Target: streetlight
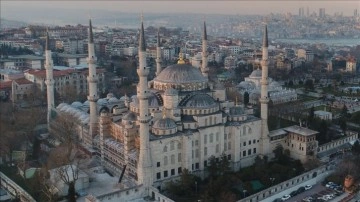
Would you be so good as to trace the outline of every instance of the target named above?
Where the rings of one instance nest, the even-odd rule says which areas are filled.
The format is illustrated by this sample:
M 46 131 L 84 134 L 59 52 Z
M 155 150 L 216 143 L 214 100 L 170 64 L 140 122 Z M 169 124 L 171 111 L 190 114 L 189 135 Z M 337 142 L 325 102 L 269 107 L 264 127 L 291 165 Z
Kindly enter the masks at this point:
M 197 194 L 197 181 L 195 181 L 196 191 L 196 196 Z
M 245 199 L 245 193 L 246 195 L 247 190 L 244 189 L 243 191 L 244 197 Z

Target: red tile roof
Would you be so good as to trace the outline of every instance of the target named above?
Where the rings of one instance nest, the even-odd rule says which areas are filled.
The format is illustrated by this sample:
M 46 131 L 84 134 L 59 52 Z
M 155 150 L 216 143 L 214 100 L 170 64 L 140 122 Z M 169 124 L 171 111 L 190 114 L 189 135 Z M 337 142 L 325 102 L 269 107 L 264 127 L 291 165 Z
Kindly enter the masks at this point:
M 15 82 L 20 85 L 30 84 L 34 84 L 32 82 L 24 78 L 19 78 L 21 79 L 16 79 Z
M 12 85 L 12 81 L 3 81 L 5 82 L 0 82 L 0 89 L 2 90 L 7 89 L 11 89 Z

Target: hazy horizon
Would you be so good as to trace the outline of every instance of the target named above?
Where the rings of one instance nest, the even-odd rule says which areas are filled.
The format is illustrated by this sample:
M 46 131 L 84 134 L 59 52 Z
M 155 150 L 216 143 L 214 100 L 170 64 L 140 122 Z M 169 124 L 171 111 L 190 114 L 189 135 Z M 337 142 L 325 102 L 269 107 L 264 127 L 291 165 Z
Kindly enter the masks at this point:
M 272 13 L 285 13 L 289 12 L 297 15 L 300 7 L 304 7 L 306 12 L 306 8 L 309 8 L 310 14 L 313 12 L 319 13 L 319 8 L 325 8 L 326 12 L 331 15 L 336 12 L 351 16 L 356 8 L 360 11 L 360 1 L 261 1 L 254 0 L 256 1 L 87 1 L 83 0 L 71 1 L 58 1 L 54 0 L 40 1 L 13 1 L 1 0 L 1 17 L 10 19 L 14 19 L 18 15 L 25 13 L 30 14 L 32 11 L 45 10 L 43 11 L 62 12 L 66 9 L 73 9 L 88 10 L 88 14 L 93 10 L 104 10 L 124 12 L 135 13 L 187 13 L 210 14 L 235 14 L 246 15 L 257 14 L 264 15 Z M 44 15 L 45 18 L 52 17 Z

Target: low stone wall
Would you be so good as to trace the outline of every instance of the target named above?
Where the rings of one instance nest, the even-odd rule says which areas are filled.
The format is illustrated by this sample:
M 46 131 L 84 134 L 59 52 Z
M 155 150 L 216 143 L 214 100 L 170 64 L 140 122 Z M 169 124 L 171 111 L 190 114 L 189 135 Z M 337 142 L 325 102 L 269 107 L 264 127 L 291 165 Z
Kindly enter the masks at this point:
M 350 142 L 355 140 L 358 139 L 358 133 L 351 131 L 347 131 L 345 132 L 346 136 L 337 140 L 333 141 L 330 142 L 319 146 L 317 150 L 318 154 L 328 151 L 328 150 L 336 148 Z
M 158 189 L 154 188 L 155 187 L 150 187 L 149 192 L 151 193 L 149 193 L 151 197 L 154 201 L 161 202 L 176 202 L 167 197 L 161 194 Z
M 23 189 L 13 181 L 4 174 L 1 171 L 0 173 L 1 187 L 2 187 L 12 194 L 13 196 L 21 198 L 20 199 L 20 201 L 29 202 L 36 202 L 36 200 L 29 194 Z
M 322 166 L 317 168 L 300 175 L 293 178 L 273 186 L 269 188 L 247 197 L 238 201 L 239 202 L 256 202 L 262 200 L 263 200 L 276 194 L 286 190 L 290 188 L 317 177 L 318 175 L 323 173 L 327 171 L 327 170 L 326 166 Z
M 135 186 L 137 187 L 133 187 L 116 191 L 104 194 L 97 196 L 89 195 L 85 197 L 85 202 L 126 202 L 131 200 L 138 199 L 142 198 L 142 195 L 144 195 L 142 186 Z

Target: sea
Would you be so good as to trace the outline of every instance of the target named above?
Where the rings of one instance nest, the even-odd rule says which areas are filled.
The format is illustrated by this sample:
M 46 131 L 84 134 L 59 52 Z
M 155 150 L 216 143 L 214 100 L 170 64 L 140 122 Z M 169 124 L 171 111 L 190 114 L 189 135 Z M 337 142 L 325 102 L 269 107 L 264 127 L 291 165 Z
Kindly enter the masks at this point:
M 273 41 L 278 42 L 295 44 L 325 44 L 328 46 L 355 46 L 360 45 L 360 38 L 343 39 L 339 38 L 340 39 L 277 39 Z

